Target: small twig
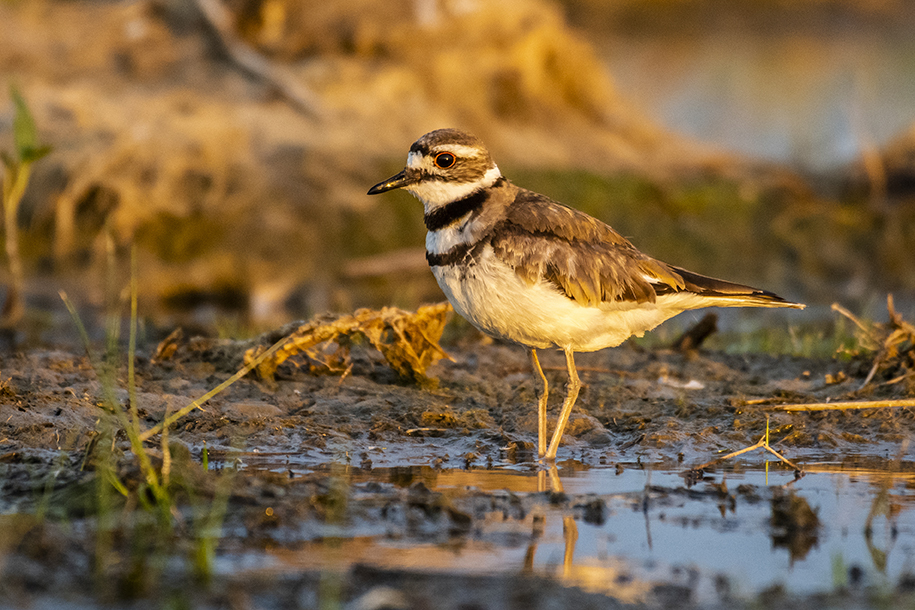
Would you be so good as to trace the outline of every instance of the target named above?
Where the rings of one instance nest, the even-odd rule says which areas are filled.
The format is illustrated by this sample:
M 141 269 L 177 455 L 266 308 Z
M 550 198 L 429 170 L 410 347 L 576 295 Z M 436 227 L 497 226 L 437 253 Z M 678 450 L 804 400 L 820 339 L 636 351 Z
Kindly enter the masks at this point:
M 860 330 L 868 334 L 872 333 L 872 329 L 867 327 L 863 322 L 848 310 L 839 304 L 837 303 L 832 303 L 831 309 L 851 320 Z
M 422 427 L 418 428 L 407 429 L 404 433 L 405 435 L 415 437 L 441 437 L 447 434 L 448 430 L 443 428 Z
M 891 385 L 902 382 L 903 381 L 908 378 L 910 374 L 905 374 L 892 379 L 887 381 L 882 384 L 883 385 Z
M 783 456 L 772 448 L 769 443 L 769 420 L 767 416 L 765 433 L 756 444 L 749 446 L 708 462 L 691 469 L 695 471 L 702 470 L 714 464 L 760 448 L 767 450 L 793 469 L 798 472 L 802 472 L 802 468 L 798 466 Z
M 756 444 L 746 447 L 710 461 L 699 466 L 693 468 L 693 470 L 701 470 L 720 461 L 728 460 L 729 459 L 765 446 L 766 442 L 765 436 L 763 436 Z
M 783 456 L 778 452 L 771 447 L 771 446 L 767 444 L 763 447 L 775 456 L 780 460 L 793 468 L 796 472 L 802 472 L 802 468 L 798 466 Z
M 868 374 L 863 382 L 859 388 L 859 390 L 867 386 L 871 381 L 875 375 L 878 370 L 881 363 L 880 358 L 876 358 Z

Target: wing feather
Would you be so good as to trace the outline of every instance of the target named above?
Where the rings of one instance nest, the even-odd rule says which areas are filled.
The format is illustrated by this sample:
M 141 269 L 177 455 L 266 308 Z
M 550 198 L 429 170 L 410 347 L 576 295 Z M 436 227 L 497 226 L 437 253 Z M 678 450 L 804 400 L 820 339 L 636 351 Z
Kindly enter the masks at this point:
M 658 296 L 678 292 L 688 292 L 714 300 L 716 304 L 803 308 L 801 304 L 790 302 L 768 291 L 705 276 L 663 263 L 640 252 L 626 239 L 603 222 L 536 193 L 510 185 L 516 192 L 513 202 L 504 207 L 501 219 L 494 224 L 489 233 L 489 240 L 497 257 L 514 269 L 517 275 L 530 284 L 546 280 L 568 297 L 583 305 L 595 306 L 602 302 L 655 302 Z
M 492 232 L 492 246 L 497 256 L 514 268 L 517 275 L 530 284 L 542 279 L 553 284 L 570 298 L 584 305 L 596 305 L 603 301 L 654 302 L 657 294 L 655 286 L 666 292 L 682 290 L 686 285 L 678 271 L 641 253 L 627 240 L 607 225 L 585 214 L 530 191 L 519 189 L 513 204 L 508 206 L 505 217 Z

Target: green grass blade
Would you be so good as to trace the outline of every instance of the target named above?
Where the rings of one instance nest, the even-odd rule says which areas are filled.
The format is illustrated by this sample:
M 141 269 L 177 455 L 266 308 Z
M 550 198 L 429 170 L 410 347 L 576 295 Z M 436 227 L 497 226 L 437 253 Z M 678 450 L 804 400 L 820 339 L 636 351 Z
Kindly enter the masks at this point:
M 31 158 L 38 147 L 37 127 L 24 98 L 15 85 L 10 85 L 10 94 L 16 109 L 13 122 L 13 134 L 17 157 L 21 162 Z

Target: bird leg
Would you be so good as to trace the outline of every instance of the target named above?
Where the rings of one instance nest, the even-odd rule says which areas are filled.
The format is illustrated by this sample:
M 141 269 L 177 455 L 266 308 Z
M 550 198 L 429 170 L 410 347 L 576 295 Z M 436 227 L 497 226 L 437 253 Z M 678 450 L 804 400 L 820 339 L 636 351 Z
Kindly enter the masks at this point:
M 538 411 L 538 456 L 543 457 L 546 451 L 547 421 L 547 402 L 549 389 L 547 379 L 542 369 L 535 349 L 531 349 L 531 357 L 534 369 L 540 376 L 543 382 L 543 392 L 539 400 Z
M 569 376 L 569 382 L 566 396 L 549 448 L 544 457 L 548 460 L 555 460 L 560 442 L 577 398 L 581 385 L 574 362 L 574 356 L 572 350 L 564 348 Z

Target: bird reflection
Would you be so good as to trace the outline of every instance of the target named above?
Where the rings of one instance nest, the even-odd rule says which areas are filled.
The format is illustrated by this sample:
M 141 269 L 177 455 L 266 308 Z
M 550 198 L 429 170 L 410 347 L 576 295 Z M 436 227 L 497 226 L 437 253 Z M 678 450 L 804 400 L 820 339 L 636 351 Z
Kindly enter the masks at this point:
M 563 518 L 564 553 L 563 558 L 563 577 L 569 577 L 572 571 L 574 552 L 578 537 L 578 529 L 574 517 L 566 514 Z M 524 573 L 533 571 L 535 555 L 538 543 L 544 532 L 546 519 L 542 505 L 537 507 L 537 513 L 533 515 L 533 527 L 531 541 L 526 552 L 523 567 Z M 564 493 L 562 482 L 559 476 L 557 467 L 553 463 L 548 470 L 538 470 L 538 492 L 542 493 L 549 491 L 555 494 Z

